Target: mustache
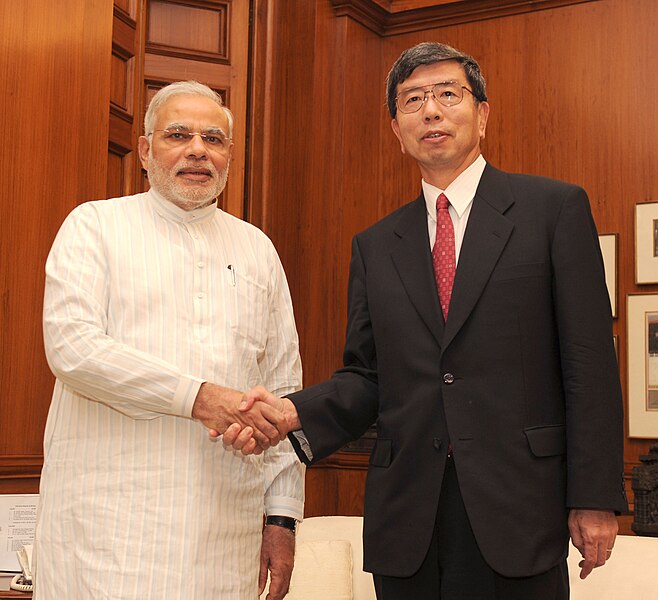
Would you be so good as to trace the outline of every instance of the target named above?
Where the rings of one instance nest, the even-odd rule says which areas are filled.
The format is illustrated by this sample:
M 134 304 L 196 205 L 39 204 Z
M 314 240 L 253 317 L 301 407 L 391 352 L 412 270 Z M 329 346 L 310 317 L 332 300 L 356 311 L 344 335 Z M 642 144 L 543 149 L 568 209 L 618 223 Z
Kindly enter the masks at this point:
M 178 163 L 174 168 L 175 173 L 187 169 L 204 170 L 209 172 L 213 177 L 217 177 L 218 172 L 214 165 L 209 161 L 196 161 L 184 160 Z

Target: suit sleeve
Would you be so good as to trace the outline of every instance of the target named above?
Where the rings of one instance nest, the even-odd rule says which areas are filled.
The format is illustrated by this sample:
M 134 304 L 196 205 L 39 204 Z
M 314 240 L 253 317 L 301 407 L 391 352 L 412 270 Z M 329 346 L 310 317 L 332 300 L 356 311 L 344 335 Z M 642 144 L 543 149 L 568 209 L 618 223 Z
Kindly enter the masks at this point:
M 623 512 L 626 508 L 623 480 L 623 408 L 617 362 L 613 344 L 611 313 L 598 237 L 585 191 L 573 187 L 561 208 L 557 221 L 551 250 L 553 269 L 554 301 L 558 330 L 566 409 L 567 439 L 567 505 L 571 508 L 600 508 Z
M 378 409 L 378 389 L 375 345 L 368 306 L 367 271 L 357 237 L 353 239 L 348 294 L 348 322 L 343 360 L 344 366 L 333 374 L 329 380 L 288 396 L 296 406 L 305 436 L 310 446 L 315 461 L 328 456 L 348 442 L 360 437 L 375 420 Z M 290 437 L 300 458 L 306 459 L 297 441 Z

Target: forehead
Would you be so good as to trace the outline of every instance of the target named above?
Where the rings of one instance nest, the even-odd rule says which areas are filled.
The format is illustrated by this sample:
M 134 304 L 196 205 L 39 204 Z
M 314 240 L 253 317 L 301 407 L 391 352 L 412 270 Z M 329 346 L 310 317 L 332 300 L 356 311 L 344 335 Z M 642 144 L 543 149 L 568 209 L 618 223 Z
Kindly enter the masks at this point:
M 171 124 L 183 124 L 193 129 L 200 128 L 217 127 L 228 130 L 228 118 L 219 105 L 209 98 L 193 95 L 175 95 L 168 100 L 159 110 L 156 115 L 156 128 L 164 128 Z
M 417 87 L 422 87 L 443 81 L 456 81 L 462 84 L 466 83 L 466 77 L 465 72 L 461 64 L 453 60 L 442 61 L 428 65 L 422 65 L 413 70 L 409 77 L 398 85 L 398 90 L 402 90 Z

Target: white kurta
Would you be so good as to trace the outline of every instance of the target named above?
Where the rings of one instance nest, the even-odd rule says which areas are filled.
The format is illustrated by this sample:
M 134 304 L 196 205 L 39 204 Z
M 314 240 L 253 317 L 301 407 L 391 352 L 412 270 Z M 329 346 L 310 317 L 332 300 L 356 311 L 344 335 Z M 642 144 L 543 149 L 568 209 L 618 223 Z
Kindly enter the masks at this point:
M 44 313 L 45 344 L 48 361 L 57 378 L 45 432 L 45 455 L 35 547 L 36 571 L 35 600 L 210 599 L 255 600 L 263 513 L 303 517 L 303 469 L 287 440 L 258 457 L 243 457 L 210 440 L 204 426 L 190 418 L 193 402 L 202 380 L 241 390 L 261 384 L 279 396 L 301 388 L 301 366 L 291 301 L 285 275 L 272 243 L 260 230 L 212 206 L 191 212 L 182 211 L 152 191 L 134 196 L 82 204 L 63 222 L 48 259 Z

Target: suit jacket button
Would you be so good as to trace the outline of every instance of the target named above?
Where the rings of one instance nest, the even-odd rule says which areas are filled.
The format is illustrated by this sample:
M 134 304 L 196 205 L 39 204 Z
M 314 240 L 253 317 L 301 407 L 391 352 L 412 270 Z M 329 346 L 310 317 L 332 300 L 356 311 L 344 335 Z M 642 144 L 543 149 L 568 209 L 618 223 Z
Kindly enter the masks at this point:
M 453 383 L 455 379 L 454 375 L 451 373 L 445 373 L 443 376 L 443 382 L 448 385 Z
M 434 438 L 433 441 L 433 446 L 436 450 L 440 450 L 442 445 L 442 443 L 441 439 L 437 438 Z

